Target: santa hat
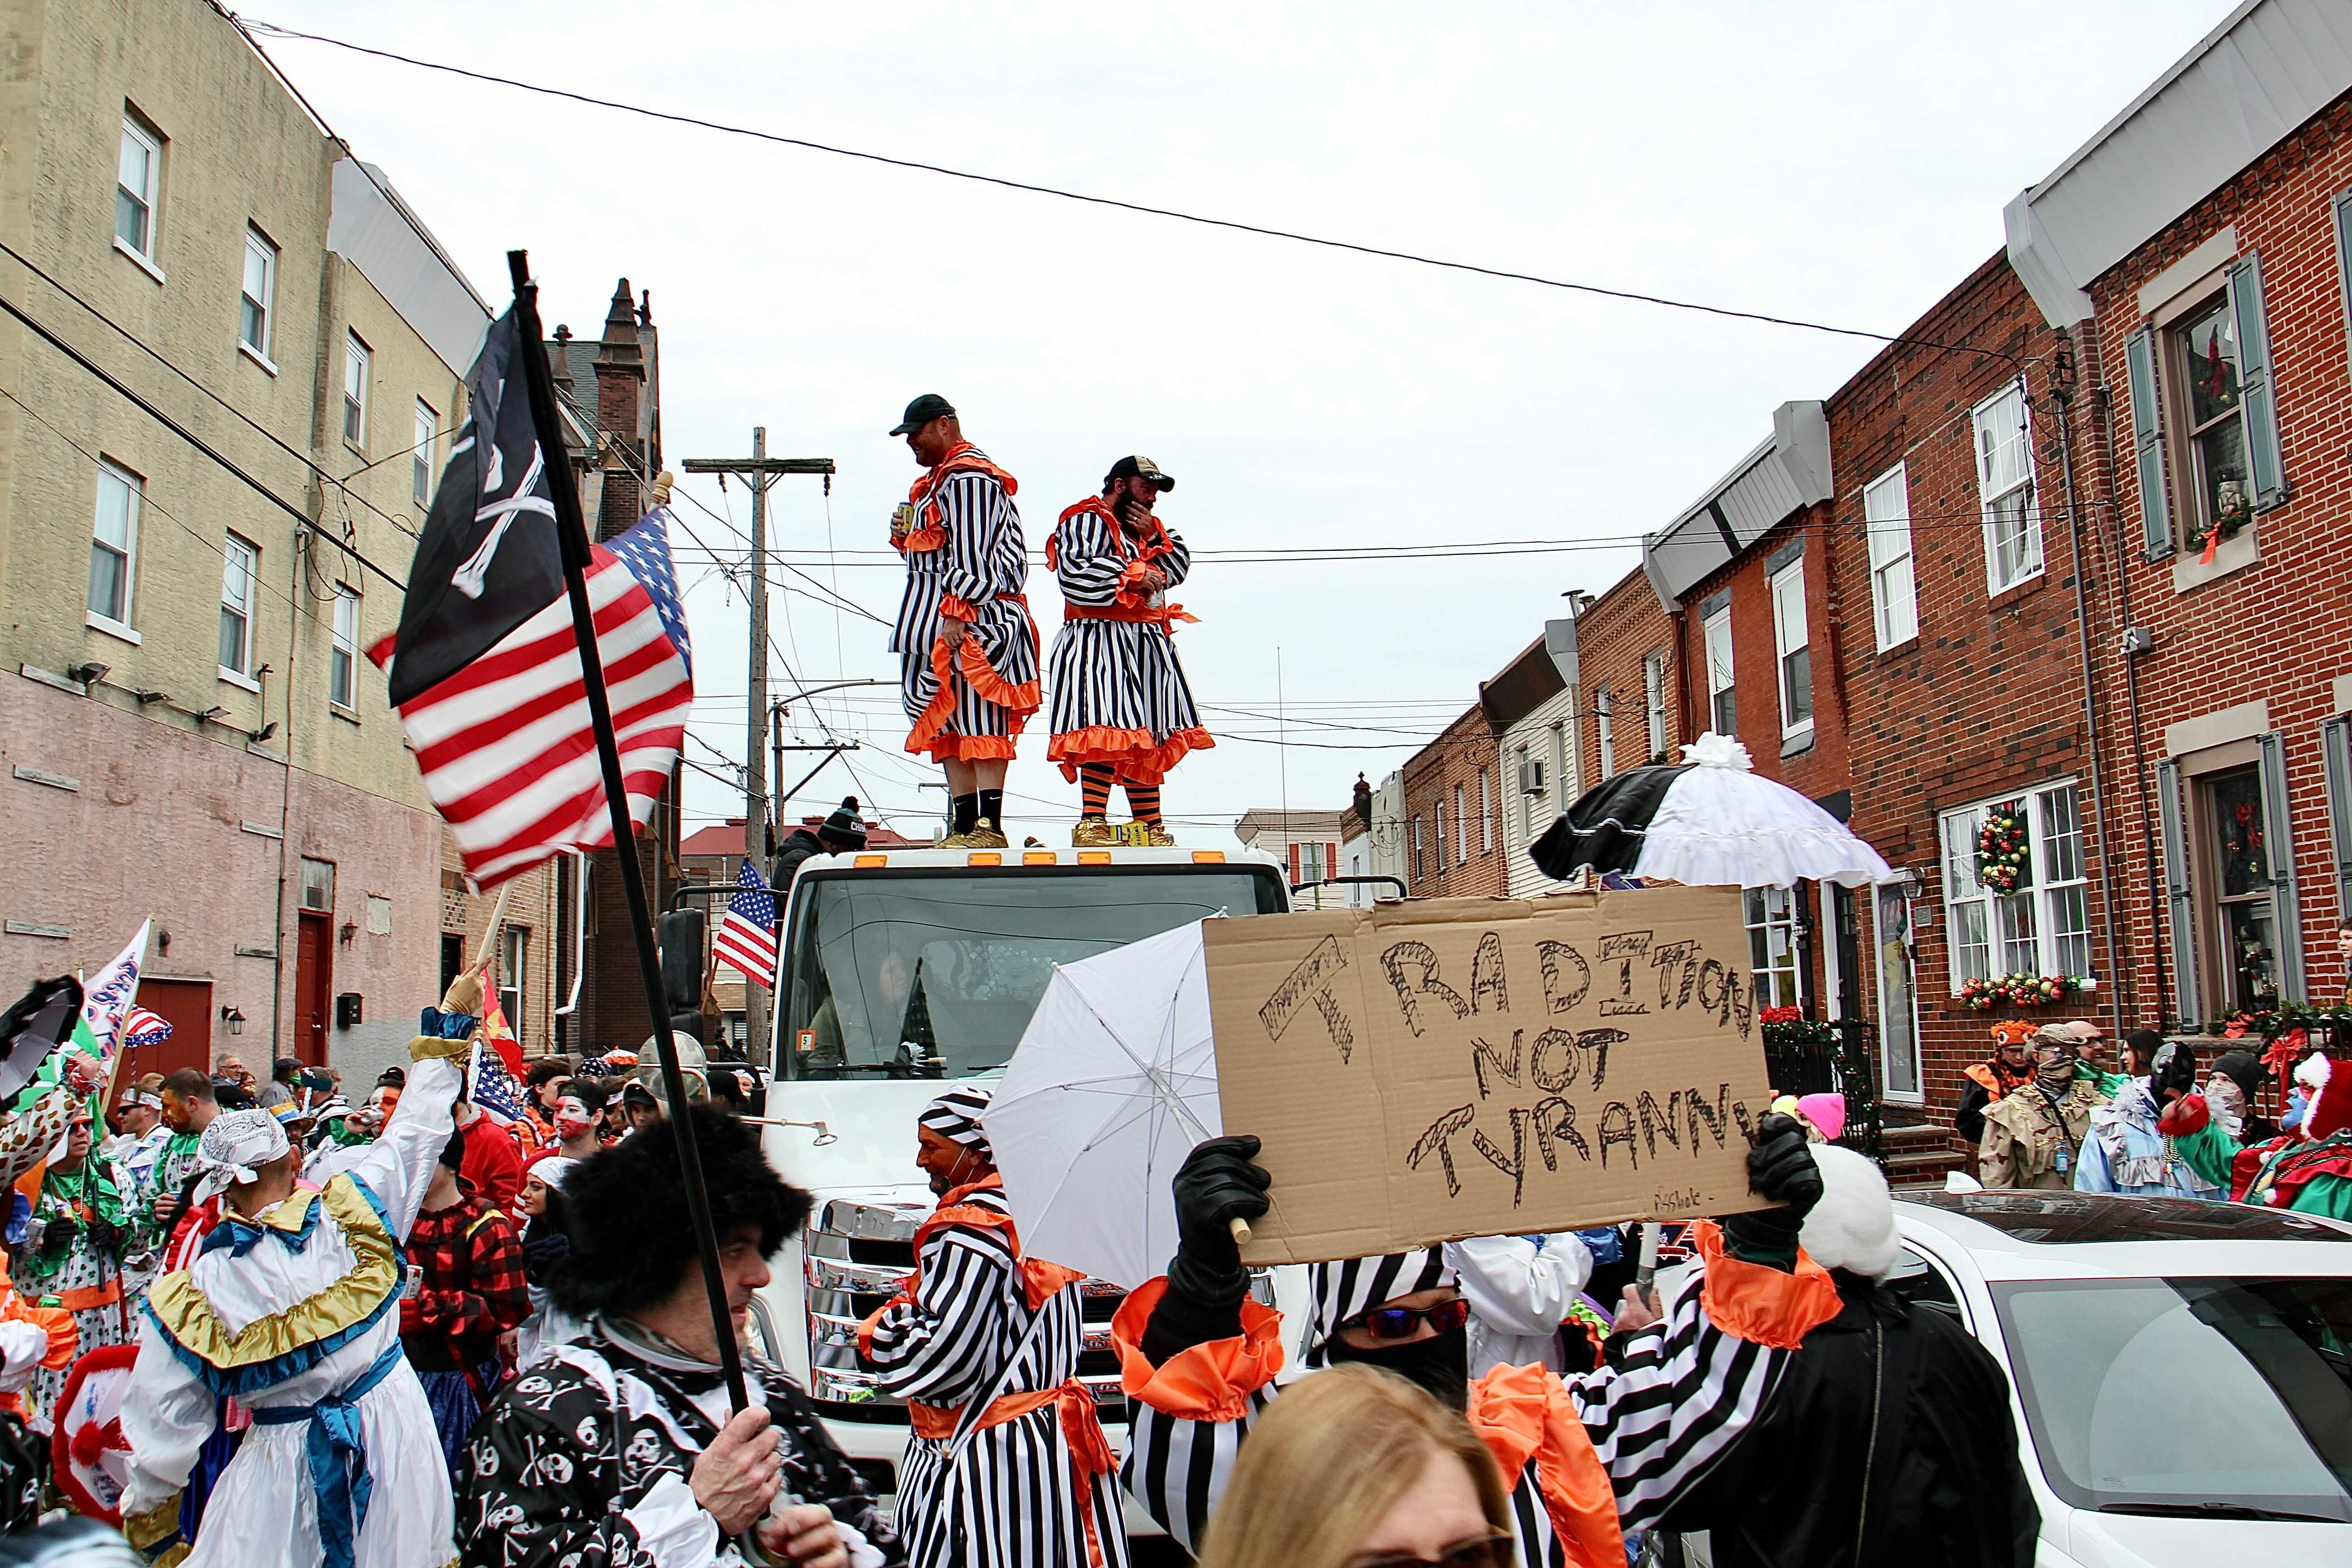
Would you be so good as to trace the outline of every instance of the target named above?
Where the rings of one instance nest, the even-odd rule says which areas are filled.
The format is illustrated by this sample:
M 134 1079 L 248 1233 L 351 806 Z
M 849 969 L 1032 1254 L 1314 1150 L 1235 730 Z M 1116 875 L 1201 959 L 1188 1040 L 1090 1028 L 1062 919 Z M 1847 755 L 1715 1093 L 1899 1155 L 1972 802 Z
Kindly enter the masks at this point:
M 2305 1137 L 2316 1140 L 2352 1127 L 2352 1072 L 2334 1074 L 2330 1058 L 2315 1053 L 2297 1067 L 2294 1077 L 2310 1091 L 2310 1102 L 2302 1126 Z

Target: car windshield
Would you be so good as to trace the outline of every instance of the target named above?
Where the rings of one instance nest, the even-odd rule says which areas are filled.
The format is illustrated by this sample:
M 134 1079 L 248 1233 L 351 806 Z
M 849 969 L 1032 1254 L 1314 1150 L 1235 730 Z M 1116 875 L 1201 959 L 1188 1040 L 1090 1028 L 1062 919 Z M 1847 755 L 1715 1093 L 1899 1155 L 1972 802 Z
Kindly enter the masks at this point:
M 1072 963 L 1208 916 L 1279 912 L 1285 889 L 1272 870 L 1178 865 L 1076 870 L 818 875 L 796 889 L 789 941 L 791 988 L 781 1040 L 784 1077 L 797 1079 L 976 1077 L 998 1071 L 1011 1057 L 1057 963 Z
M 2340 1278 L 2152 1279 L 1996 1286 L 1993 1291 L 2035 1447 L 2053 1490 L 2074 1507 L 2116 1512 L 2278 1514 L 2352 1521 L 2352 1282 Z

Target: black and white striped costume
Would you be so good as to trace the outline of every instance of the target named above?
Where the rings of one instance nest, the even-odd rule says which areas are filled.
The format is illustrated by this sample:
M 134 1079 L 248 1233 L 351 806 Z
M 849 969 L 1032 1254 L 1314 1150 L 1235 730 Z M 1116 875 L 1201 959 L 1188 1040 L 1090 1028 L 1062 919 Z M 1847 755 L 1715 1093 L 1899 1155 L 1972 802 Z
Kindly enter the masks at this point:
M 916 1427 L 901 1472 L 897 1516 L 913 1568 L 1127 1568 L 1127 1551 L 1115 1477 L 1094 1415 L 1091 1394 L 1075 1382 L 1083 1331 L 1077 1272 L 1023 1258 L 1000 1184 L 994 1177 L 950 1194 L 919 1238 L 916 1279 L 871 1321 L 865 1354 L 885 1391 L 915 1402 Z M 1064 1398 L 974 1431 L 960 1417 L 972 1403 L 1052 1394 L 1059 1389 Z M 1089 1465 L 1074 1450 L 1079 1411 L 1096 1450 Z M 1094 1518 L 1090 1532 L 1077 1500 Z
M 1542 1368 L 1501 1369 L 1471 1387 L 1470 1416 L 1478 1426 L 1490 1384 L 1505 1381 L 1565 1393 L 1616 1498 L 1618 1530 L 1627 1535 L 1654 1526 L 1670 1502 L 1709 1470 L 1758 1416 L 1787 1365 L 1787 1350 L 1734 1336 L 1712 1316 L 1703 1275 L 1685 1275 L 1657 1327 L 1632 1337 L 1622 1364 L 1565 1379 Z M 1272 1378 L 1280 1365 L 1278 1318 L 1255 1302 L 1243 1303 L 1244 1338 L 1192 1347 L 1155 1369 L 1140 1351 L 1143 1330 L 1165 1287 L 1155 1280 L 1131 1295 L 1114 1328 L 1130 1399 L 1130 1449 L 1122 1478 L 1131 1495 L 1178 1540 L 1195 1551 L 1244 1442 L 1278 1391 Z M 1306 1359 L 1311 1367 L 1325 1364 L 1322 1343 L 1333 1326 L 1326 1302 L 1344 1300 L 1352 1312 L 1447 1281 L 1449 1275 L 1422 1267 L 1433 1255 L 1417 1253 L 1317 1267 L 1318 1317 Z M 1547 1507 L 1538 1452 L 1513 1477 L 1511 1502 L 1521 1568 L 1601 1568 L 1601 1556 L 1562 1539 Z M 1834 1289 L 1814 1269 L 1826 1296 L 1808 1299 L 1816 1321 L 1834 1311 Z M 1774 1339 L 1793 1347 L 1811 1322 L 1800 1326 Z M 1345 1286 L 1331 1279 L 1343 1267 L 1356 1277 Z M 1206 1387 L 1213 1401 L 1187 1411 Z M 1622 1562 L 1622 1536 L 1611 1546 Z
M 1013 497 L 1018 483 L 967 442 L 919 479 L 893 521 L 892 543 L 902 552 L 909 574 L 889 647 L 902 658 L 902 698 L 912 726 L 905 749 L 962 761 L 1013 757 L 1018 733 L 1040 703 L 1039 637 L 1023 594 L 1027 570 L 1024 538 Z M 943 614 L 969 623 L 971 629 L 951 664 L 934 644 Z
M 1123 778 L 1155 785 L 1187 752 L 1212 746 L 1177 657 L 1171 634 L 1173 621 L 1193 619 L 1140 581 L 1147 566 L 1159 569 L 1171 590 L 1189 575 L 1189 550 L 1181 538 L 1150 517 L 1141 538 L 1121 526 L 1103 500 L 1091 497 L 1062 512 L 1047 553 L 1065 600 L 1065 617 L 1050 656 L 1051 738 L 1047 755 L 1073 780 L 1081 763 L 1111 763 Z

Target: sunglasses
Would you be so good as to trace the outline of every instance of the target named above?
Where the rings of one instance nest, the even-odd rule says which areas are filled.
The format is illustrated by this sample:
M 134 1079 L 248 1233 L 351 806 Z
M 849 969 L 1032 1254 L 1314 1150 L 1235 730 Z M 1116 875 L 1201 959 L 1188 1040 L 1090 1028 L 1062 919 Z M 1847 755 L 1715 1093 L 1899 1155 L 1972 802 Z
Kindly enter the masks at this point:
M 1447 1333 L 1465 1325 L 1470 1308 L 1465 1299 L 1457 1298 L 1423 1308 L 1391 1307 L 1369 1310 L 1341 1324 L 1340 1328 L 1360 1327 L 1372 1342 L 1397 1341 L 1412 1336 L 1425 1321 L 1436 1333 Z
M 1492 1529 L 1484 1534 L 1465 1539 L 1441 1549 L 1434 1557 L 1408 1552 L 1362 1554 L 1348 1559 L 1346 1568 L 1512 1568 L 1515 1556 L 1512 1532 Z

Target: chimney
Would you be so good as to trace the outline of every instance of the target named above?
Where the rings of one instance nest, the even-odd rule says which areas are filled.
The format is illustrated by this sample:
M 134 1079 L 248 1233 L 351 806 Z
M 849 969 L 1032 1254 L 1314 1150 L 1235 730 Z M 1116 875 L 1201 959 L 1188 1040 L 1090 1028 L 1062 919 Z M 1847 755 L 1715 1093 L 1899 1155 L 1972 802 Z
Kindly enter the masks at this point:
M 595 409 L 602 466 L 606 467 L 596 531 L 598 540 L 607 539 L 633 525 L 642 510 L 641 487 L 635 468 L 646 460 L 635 439 L 639 426 L 639 404 L 646 374 L 631 289 L 627 278 L 619 279 L 609 307 L 593 366 L 597 385 Z
M 1371 827 L 1373 806 L 1373 790 L 1360 772 L 1353 789 L 1353 809 L 1368 831 Z

